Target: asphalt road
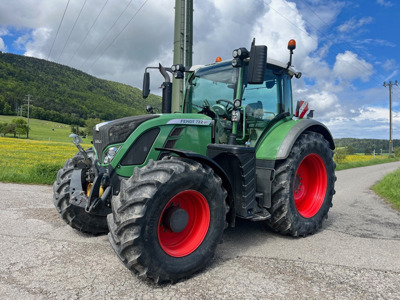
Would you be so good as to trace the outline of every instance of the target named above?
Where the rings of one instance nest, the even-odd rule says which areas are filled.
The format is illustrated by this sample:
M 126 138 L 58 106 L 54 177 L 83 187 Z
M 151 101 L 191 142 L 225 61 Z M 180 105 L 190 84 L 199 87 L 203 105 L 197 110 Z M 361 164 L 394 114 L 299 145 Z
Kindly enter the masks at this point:
M 24 185 L 0 183 L 0 299 L 305 299 L 400 299 L 400 215 L 368 189 L 386 174 L 400 167 L 400 162 L 337 172 L 336 194 L 334 198 L 334 205 L 321 231 L 306 238 L 293 238 L 280 236 L 271 232 L 261 223 L 238 221 L 237 227 L 227 230 L 212 262 L 206 269 L 190 278 L 173 285 L 169 284 L 160 286 L 134 276 L 119 262 L 110 245 L 106 236 L 90 237 L 79 233 L 68 226 L 60 219 L 52 203 L 52 189 L 48 186 Z

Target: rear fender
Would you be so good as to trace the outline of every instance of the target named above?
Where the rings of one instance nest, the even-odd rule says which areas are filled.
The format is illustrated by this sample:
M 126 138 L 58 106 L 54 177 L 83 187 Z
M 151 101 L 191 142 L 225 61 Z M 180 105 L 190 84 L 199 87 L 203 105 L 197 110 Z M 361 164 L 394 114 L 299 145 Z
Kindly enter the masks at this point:
M 301 134 L 305 131 L 310 131 L 314 132 L 319 133 L 324 136 L 324 138 L 329 142 L 329 146 L 333 151 L 335 148 L 334 141 L 332 136 L 330 132 L 325 125 L 315 120 L 309 119 L 303 119 L 303 121 L 296 123 L 289 132 L 286 136 L 281 145 L 277 154 L 277 159 L 286 159 L 290 153 L 291 150 L 295 142 Z
M 329 146 L 333 151 L 335 148 L 334 141 L 332 135 L 325 125 L 313 119 L 301 119 L 297 120 L 291 120 L 276 127 L 264 137 L 262 141 L 258 145 L 256 151 L 256 158 L 266 160 L 279 160 L 287 158 L 295 142 L 303 132 L 308 131 L 316 132 L 322 134 L 329 144 Z

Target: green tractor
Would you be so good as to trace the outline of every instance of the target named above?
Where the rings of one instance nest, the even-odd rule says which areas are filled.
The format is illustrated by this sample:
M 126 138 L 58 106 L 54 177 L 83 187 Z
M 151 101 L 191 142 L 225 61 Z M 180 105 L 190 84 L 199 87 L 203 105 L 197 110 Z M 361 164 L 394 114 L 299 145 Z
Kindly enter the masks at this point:
M 187 67 L 176 65 L 169 68 L 157 67 L 164 77 L 161 114 L 154 114 L 152 108 L 148 107 L 149 114 L 124 118 L 96 125 L 93 131 L 93 147 L 85 150 L 81 146 L 81 139 L 74 135 L 74 143 L 80 151 L 58 172 L 54 186 L 54 203 L 62 219 L 73 228 L 94 235 L 106 233 L 115 252 L 126 267 L 133 272 L 158 282 L 175 282 L 205 267 L 213 256 L 227 226 L 234 226 L 236 218 L 265 222 L 274 232 L 297 237 L 313 234 L 320 228 L 332 204 L 335 179 L 333 156 L 334 142 L 329 130 L 322 124 L 312 119 L 312 110 L 307 113 L 307 104 L 301 101 L 293 111 L 291 78 L 302 76 L 291 67 L 292 55 L 296 43 L 292 39 L 289 43 L 290 61 L 286 64 L 267 58 L 267 47 L 253 43 L 250 51 L 242 47 L 233 51 L 233 59 L 204 66 Z M 181 112 L 171 113 L 171 84 L 169 72 L 176 78 L 187 78 L 183 105 Z M 143 96 L 148 96 L 150 75 L 145 69 Z

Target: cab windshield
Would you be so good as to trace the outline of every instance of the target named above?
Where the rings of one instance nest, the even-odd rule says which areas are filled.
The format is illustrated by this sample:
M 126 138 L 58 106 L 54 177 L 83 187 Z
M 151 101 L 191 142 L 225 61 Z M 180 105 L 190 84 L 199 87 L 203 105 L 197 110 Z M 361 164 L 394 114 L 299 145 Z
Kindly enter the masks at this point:
M 247 64 L 242 68 L 233 68 L 231 62 L 224 62 L 219 64 L 205 67 L 197 71 L 194 76 L 189 82 L 186 95 L 184 111 L 188 113 L 202 113 L 208 115 L 216 121 L 215 129 L 216 143 L 227 143 L 232 128 L 231 115 L 233 108 L 233 102 L 237 97 L 239 88 L 241 102 L 241 116 L 242 116 L 238 125 L 237 140 L 238 144 L 243 144 L 247 142 L 251 145 L 255 145 L 271 120 L 272 120 L 279 114 L 287 111 L 290 115 L 292 111 L 292 100 L 291 77 L 284 68 L 273 65 L 267 64 L 264 80 L 261 84 L 253 84 L 247 83 Z M 239 72 L 243 72 L 243 76 L 239 76 Z
M 239 69 L 232 67 L 231 62 L 228 62 L 204 68 L 198 71 L 195 76 L 190 82 L 187 93 L 185 112 L 196 113 L 208 108 L 212 109 L 217 104 L 222 104 L 226 106 L 227 101 L 231 102 L 235 99 L 237 86 Z

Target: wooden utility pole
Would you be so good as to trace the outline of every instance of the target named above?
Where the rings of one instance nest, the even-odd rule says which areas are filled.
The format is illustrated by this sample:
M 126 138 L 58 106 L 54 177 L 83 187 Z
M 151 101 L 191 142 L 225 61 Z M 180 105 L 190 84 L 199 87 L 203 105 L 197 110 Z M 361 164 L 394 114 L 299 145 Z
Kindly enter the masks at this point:
M 29 139 L 29 125 L 30 109 L 30 102 L 33 101 L 30 94 L 26 95 L 27 99 L 24 101 L 27 101 L 27 106 L 28 104 L 27 111 L 27 139 Z
M 384 87 L 388 86 L 389 88 L 389 105 L 390 117 L 389 115 L 390 120 L 389 139 L 389 156 L 393 155 L 392 154 L 393 149 L 392 138 L 392 96 L 392 87 L 393 85 L 397 86 L 398 84 L 397 80 L 396 79 L 394 84 L 390 80 L 388 84 L 387 85 L 385 81 L 383 84 Z
M 175 14 L 174 37 L 174 48 L 173 65 L 180 64 L 187 66 L 192 66 L 193 27 L 193 0 L 175 0 Z M 180 111 L 182 106 L 184 90 L 184 79 L 173 79 L 172 104 L 172 112 Z
M 185 40 L 186 44 L 185 51 L 185 66 L 192 66 L 193 40 L 193 0 L 186 0 L 186 23 Z

